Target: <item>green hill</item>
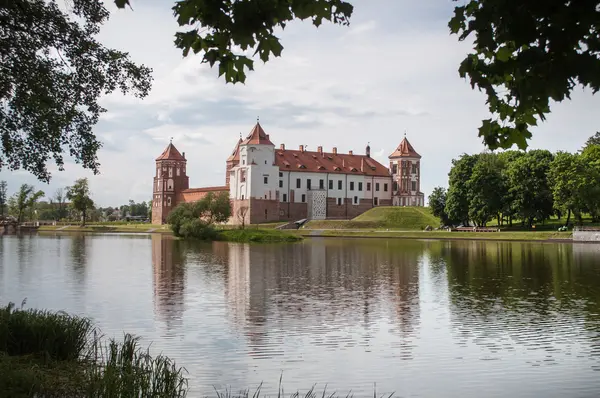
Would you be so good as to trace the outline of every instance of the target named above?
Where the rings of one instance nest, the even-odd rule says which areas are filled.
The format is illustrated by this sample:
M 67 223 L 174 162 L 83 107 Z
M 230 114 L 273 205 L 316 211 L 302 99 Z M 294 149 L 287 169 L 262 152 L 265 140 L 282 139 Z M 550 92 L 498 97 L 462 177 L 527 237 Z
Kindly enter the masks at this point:
M 432 215 L 429 208 L 421 207 L 376 207 L 351 220 L 336 220 L 310 221 L 305 228 L 314 229 L 385 229 L 408 230 L 419 230 L 423 229 L 428 225 L 436 229 L 440 224 L 440 220 Z

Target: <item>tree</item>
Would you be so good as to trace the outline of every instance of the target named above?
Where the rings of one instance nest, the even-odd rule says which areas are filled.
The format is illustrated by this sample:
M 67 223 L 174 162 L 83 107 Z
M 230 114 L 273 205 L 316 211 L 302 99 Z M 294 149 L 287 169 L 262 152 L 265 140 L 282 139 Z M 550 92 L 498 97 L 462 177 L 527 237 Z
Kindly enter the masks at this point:
M 444 226 L 450 224 L 450 222 L 447 214 L 445 209 L 447 196 L 446 189 L 442 187 L 435 187 L 430 195 L 429 194 L 428 200 L 429 206 L 434 216 L 439 218 Z
M 238 209 L 236 213 L 238 220 L 240 223 L 240 228 L 245 230 L 246 216 L 249 210 L 248 206 L 241 205 Z
M 192 237 L 200 239 L 207 239 L 214 238 L 215 232 L 213 227 L 214 223 L 222 223 L 227 221 L 231 215 L 231 207 L 228 192 L 221 192 L 217 194 L 210 192 L 198 201 L 191 203 L 182 203 L 176 206 L 169 214 L 167 218 L 167 222 L 176 236 L 185 237 Z
M 588 170 L 579 154 L 573 154 L 565 152 L 558 152 L 551 163 L 548 173 L 548 179 L 552 191 L 555 208 L 567 213 L 567 217 L 564 226 L 568 226 L 572 213 L 581 222 L 582 219 L 581 214 L 585 208 L 585 194 L 586 190 L 585 181 Z
M 87 178 L 83 178 L 75 181 L 72 187 L 67 187 L 67 191 L 66 196 L 71 203 L 72 208 L 78 212 L 81 216 L 81 226 L 85 226 L 86 221 L 88 212 L 93 209 L 94 203 L 90 196 L 91 194 L 89 189 L 88 182 Z
M 99 96 L 118 90 L 144 98 L 148 93 L 151 85 L 151 69 L 134 64 L 126 53 L 104 47 L 95 37 L 110 15 L 100 0 L 72 0 L 69 12 L 62 11 L 57 0 L 11 0 L 2 2 L 0 6 L 0 134 L 2 141 L 0 148 L 0 169 L 5 168 L 11 170 L 24 169 L 34 174 L 38 179 L 47 182 L 51 177 L 47 167 L 48 161 L 53 160 L 61 171 L 64 166 L 64 151 L 73 156 L 75 161 L 96 173 L 100 170 L 96 152 L 102 146 L 93 133 L 93 128 L 104 109 L 98 103 Z
M 504 181 L 502 175 L 502 165 L 495 154 L 484 153 L 479 156 L 467 183 L 469 206 L 469 218 L 473 220 L 478 226 L 484 226 L 496 216 L 500 222 L 500 214 L 502 210 L 505 193 Z
M 56 216 L 55 216 L 57 220 L 61 220 L 67 216 L 67 211 L 65 201 L 65 194 L 63 188 L 58 188 L 55 192 L 51 201 L 55 204 L 56 208 Z
M 466 56 L 459 68 L 459 76 L 470 79 L 472 87 L 486 92 L 488 108 L 496 118 L 483 120 L 478 134 L 490 149 L 509 148 L 515 144 L 524 150 L 531 135 L 528 127 L 537 125 L 537 118 L 543 120 L 550 111 L 550 100 L 559 101 L 570 98 L 570 94 L 577 84 L 591 88 L 594 93 L 600 88 L 600 28 L 597 19 L 598 0 L 550 0 L 543 3 L 532 1 L 515 3 L 502 0 L 467 0 L 464 5 L 455 7 L 454 17 L 447 23 L 451 34 L 456 34 L 461 42 L 474 35 L 474 51 Z M 175 44 L 187 56 L 190 51 L 203 54 L 203 63 L 218 64 L 219 76 L 224 75 L 226 82 L 245 82 L 246 70 L 253 70 L 253 61 L 242 53 L 252 49 L 264 63 L 272 56 L 279 57 L 283 49 L 279 39 L 273 33 L 276 28 L 284 28 L 290 20 L 311 18 L 317 28 L 325 20 L 348 26 L 354 8 L 350 3 L 342 0 L 298 0 L 276 1 L 252 0 L 239 1 L 221 0 L 182 0 L 176 2 L 173 11 L 180 27 L 186 27 L 188 31 L 176 33 Z M 116 6 L 123 8 L 129 4 L 129 0 L 115 0 Z
M 550 217 L 553 212 L 553 198 L 552 191 L 549 185 L 547 176 L 553 156 L 548 150 L 532 150 L 508 164 L 507 171 L 509 189 L 514 199 L 514 204 L 518 211 L 518 217 L 530 227 L 533 225 L 534 221 L 542 222 Z
M 590 214 L 594 222 L 600 221 L 600 145 L 589 145 L 581 152 L 581 159 L 585 168 L 582 185 L 584 188 L 581 195 L 585 208 Z
M 40 190 L 36 192 L 34 186 L 27 184 L 22 184 L 18 191 L 11 198 L 9 202 L 9 207 L 17 219 L 17 223 L 21 223 L 23 221 L 27 211 L 29 210 L 29 214 L 31 215 L 35 209 L 35 205 L 40 198 L 44 196 L 44 192 Z
M 7 202 L 7 185 L 6 181 L 0 181 L 0 219 L 3 219 L 5 214 Z
M 594 136 L 590 137 L 587 141 L 586 140 L 585 147 L 588 147 L 592 145 L 600 145 L 600 132 L 596 132 Z
M 479 155 L 470 155 L 464 154 L 458 159 L 453 159 L 452 162 L 453 165 L 449 174 L 449 186 L 446 201 L 446 206 L 445 211 L 449 219 L 459 221 L 466 225 L 469 223 L 469 196 L 468 183 Z

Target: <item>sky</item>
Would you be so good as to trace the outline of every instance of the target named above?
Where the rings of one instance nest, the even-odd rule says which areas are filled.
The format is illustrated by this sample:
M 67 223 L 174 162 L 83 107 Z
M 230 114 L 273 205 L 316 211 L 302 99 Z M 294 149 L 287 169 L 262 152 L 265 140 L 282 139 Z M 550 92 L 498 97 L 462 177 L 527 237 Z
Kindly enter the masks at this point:
M 369 142 L 374 158 L 385 165 L 405 134 L 421 157 L 421 188 L 427 198 L 435 186 L 446 186 L 452 158 L 485 150 L 477 131 L 482 119 L 489 117 L 483 93 L 471 89 L 469 82 L 458 75 L 459 64 L 471 48 L 471 43 L 458 41 L 457 36 L 450 36 L 447 25 L 456 2 L 432 0 L 354 0 L 355 10 L 349 28 L 326 23 L 317 29 L 308 21 L 291 23 L 279 36 L 284 47 L 281 58 L 274 58 L 265 64 L 257 58 L 254 71 L 248 74 L 246 84 L 226 84 L 223 78 L 218 78 L 218 69 L 201 64 L 199 56 L 184 57 L 172 42 L 178 28 L 171 10 L 174 0 L 138 0 L 132 2 L 133 9 L 117 10 L 110 0 L 105 3 L 113 13 L 100 34 L 100 40 L 107 46 L 129 52 L 133 60 L 153 68 L 153 87 L 149 96 L 142 100 L 115 94 L 101 98 L 100 104 L 108 110 L 94 130 L 104 145 L 99 152 L 100 174 L 96 175 L 68 159 L 64 171 L 54 171 L 50 184 L 41 183 L 25 171 L 0 171 L 0 180 L 7 180 L 10 195 L 23 183 L 33 184 L 48 195 L 82 177 L 88 177 L 93 198 L 97 206 L 117 206 L 132 200 L 151 200 L 156 158 L 168 144 L 171 137 L 175 146 L 187 156 L 190 187 L 225 185 L 225 162 L 240 135 L 248 135 L 259 116 L 261 124 L 277 147 L 283 142 L 289 149 L 305 144 L 310 151 L 322 145 L 327 152 L 336 146 L 340 152 L 362 153 Z M 530 148 L 577 151 L 599 127 L 594 112 L 600 107 L 600 97 L 577 89 L 571 101 L 555 104 L 547 120 L 534 130 Z

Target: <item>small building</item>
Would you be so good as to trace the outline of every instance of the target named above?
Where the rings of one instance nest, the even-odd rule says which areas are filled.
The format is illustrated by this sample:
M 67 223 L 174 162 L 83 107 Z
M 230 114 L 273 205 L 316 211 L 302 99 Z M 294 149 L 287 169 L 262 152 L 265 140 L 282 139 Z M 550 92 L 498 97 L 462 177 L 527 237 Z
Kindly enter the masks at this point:
M 420 156 L 405 137 L 390 157 L 390 169 L 371 157 L 370 146 L 366 146 L 364 155 L 351 152 L 341 153 L 334 147 L 329 153 L 319 146 L 316 151 L 309 151 L 301 144 L 298 149 L 287 149 L 283 143 L 277 149 L 258 121 L 244 140 L 240 138 L 226 162 L 225 186 L 198 188 L 189 188 L 189 178 L 186 173 L 186 153 L 180 153 L 171 142 L 156 160 L 156 174 L 154 178 L 152 222 L 163 225 L 170 210 L 179 203 L 197 201 L 210 192 L 228 192 L 232 203 L 232 217 L 230 221 L 233 225 L 305 219 L 348 219 L 353 218 L 376 206 L 424 206 L 424 195 L 420 190 Z

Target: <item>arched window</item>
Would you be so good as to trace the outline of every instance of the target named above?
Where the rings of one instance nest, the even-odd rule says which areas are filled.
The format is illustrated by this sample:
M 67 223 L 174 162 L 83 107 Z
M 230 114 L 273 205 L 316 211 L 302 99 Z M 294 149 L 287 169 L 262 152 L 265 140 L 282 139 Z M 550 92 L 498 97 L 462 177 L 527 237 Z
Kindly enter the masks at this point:
M 167 190 L 171 191 L 173 190 L 174 182 L 173 184 L 173 179 L 168 179 L 167 184 Z

